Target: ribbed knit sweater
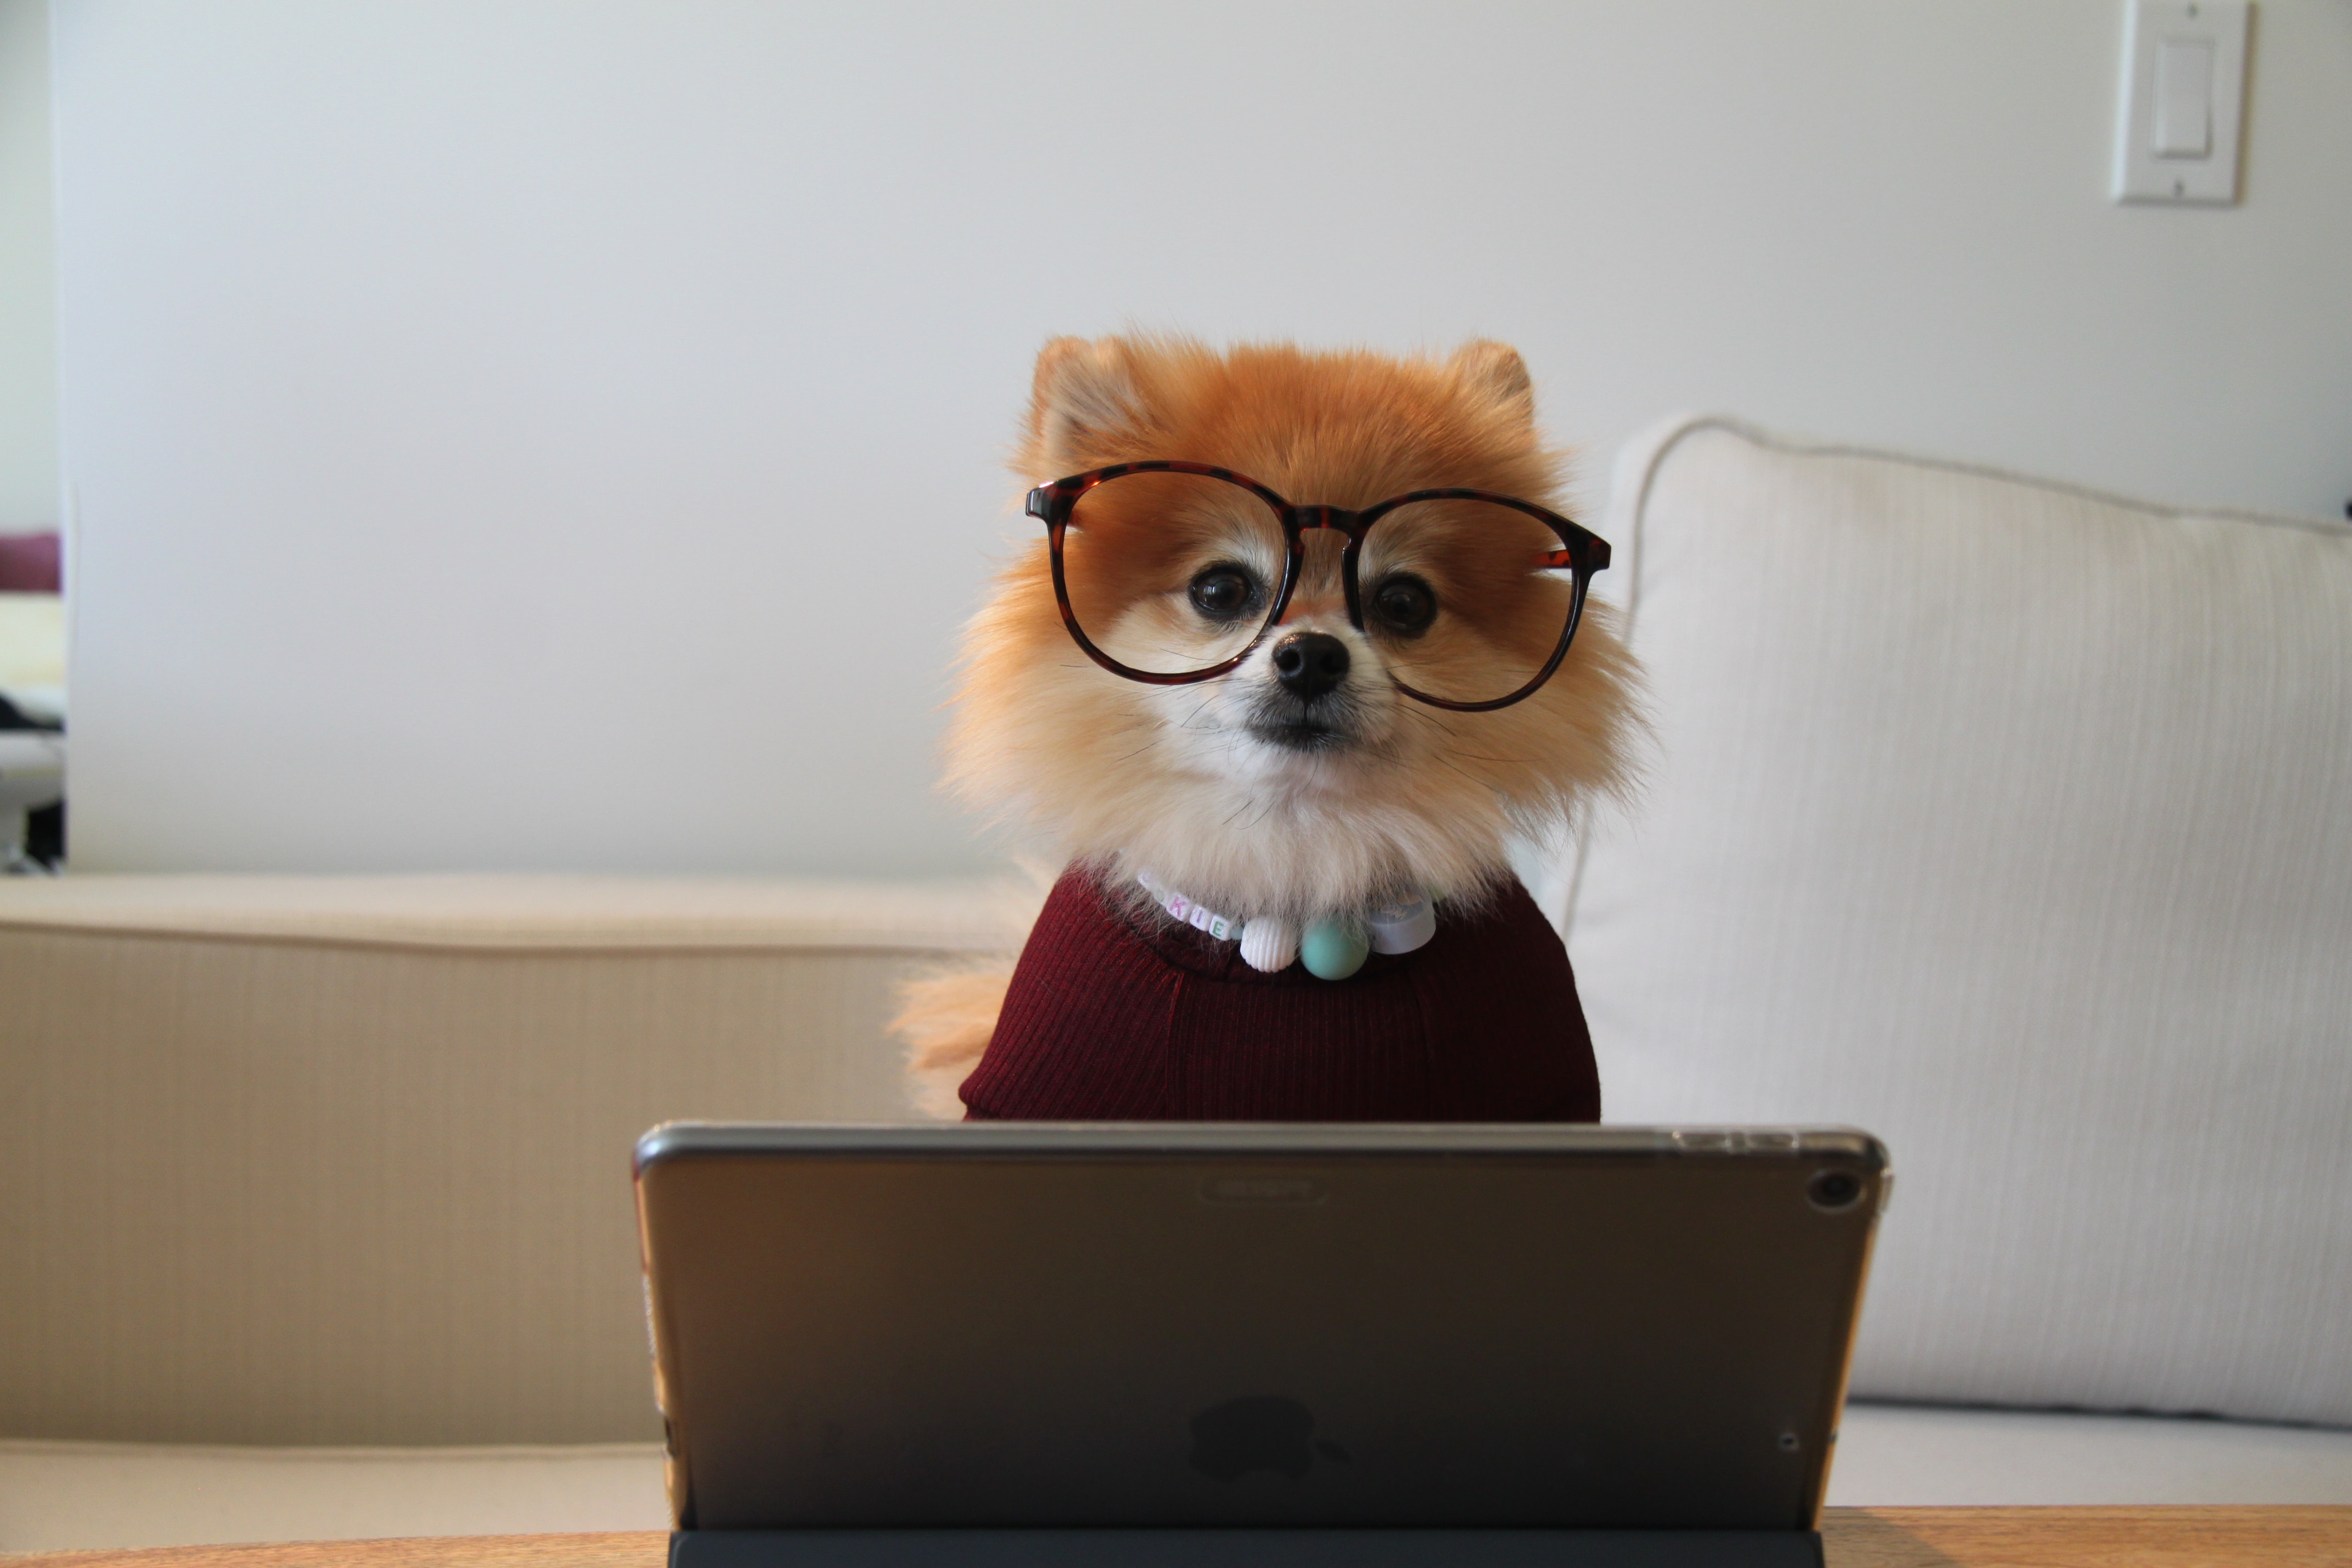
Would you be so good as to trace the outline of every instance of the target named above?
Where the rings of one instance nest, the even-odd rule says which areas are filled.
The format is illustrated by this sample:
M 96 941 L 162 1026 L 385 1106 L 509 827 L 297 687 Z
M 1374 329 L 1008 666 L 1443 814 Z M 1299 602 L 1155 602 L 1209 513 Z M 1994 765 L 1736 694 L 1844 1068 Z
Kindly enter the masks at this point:
M 1516 881 L 1474 914 L 1441 910 L 1434 938 L 1410 954 L 1372 954 L 1357 974 L 1339 982 L 1316 979 L 1297 964 L 1273 975 L 1250 969 L 1234 942 L 1222 942 L 1106 893 L 1089 873 L 1073 868 L 1055 887 L 1022 954 L 988 1049 L 961 1090 L 969 1119 L 1593 1121 L 1600 1114 L 1597 1070 L 1566 952 L 1557 934 Z

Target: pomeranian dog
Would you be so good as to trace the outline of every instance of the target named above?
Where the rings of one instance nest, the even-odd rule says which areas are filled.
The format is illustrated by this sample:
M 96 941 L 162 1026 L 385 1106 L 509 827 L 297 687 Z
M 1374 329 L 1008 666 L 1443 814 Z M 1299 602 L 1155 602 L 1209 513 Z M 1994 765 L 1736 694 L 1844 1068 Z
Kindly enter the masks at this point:
M 1529 374 L 1516 350 L 1478 341 L 1443 359 L 1246 344 L 1222 353 L 1183 337 L 1053 340 L 1040 353 L 1017 468 L 1042 535 L 1006 564 L 967 634 L 947 752 L 950 789 L 1041 844 L 1064 870 L 1018 961 L 916 982 L 894 1026 L 908 1042 L 917 1100 L 934 1114 L 981 1117 L 1304 1120 L 1597 1120 L 1598 1083 L 1564 949 L 1508 868 L 1510 838 L 1555 836 L 1596 801 L 1627 794 L 1639 732 L 1633 667 L 1606 608 L 1584 600 L 1609 547 L 1552 510 L 1565 460 L 1538 434 Z

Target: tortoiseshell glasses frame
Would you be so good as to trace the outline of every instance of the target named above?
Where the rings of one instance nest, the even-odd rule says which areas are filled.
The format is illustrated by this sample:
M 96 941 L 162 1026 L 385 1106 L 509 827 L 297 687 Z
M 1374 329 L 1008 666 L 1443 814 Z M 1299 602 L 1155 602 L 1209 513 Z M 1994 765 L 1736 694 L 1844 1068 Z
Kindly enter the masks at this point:
M 1349 623 L 1360 632 L 1366 631 L 1357 568 L 1365 539 L 1382 518 L 1411 503 L 1437 500 L 1475 500 L 1515 510 L 1545 524 L 1561 541 L 1559 551 L 1539 552 L 1531 564 L 1546 570 L 1566 569 L 1573 574 L 1572 598 L 1563 631 L 1546 661 L 1531 679 L 1507 695 L 1484 701 L 1455 700 L 1419 690 L 1390 676 L 1402 694 L 1432 706 L 1460 711 L 1486 711 L 1507 707 L 1534 693 L 1553 675 L 1564 658 L 1580 623 L 1591 576 L 1610 564 L 1609 542 L 1560 514 L 1519 498 L 1472 489 L 1444 488 L 1412 490 L 1355 511 L 1332 506 L 1295 505 L 1264 484 L 1222 467 L 1180 460 L 1145 460 L 1106 467 L 1055 480 L 1027 492 L 1025 513 L 1045 522 L 1048 533 L 1053 584 L 1061 617 L 1072 638 L 1095 663 L 1117 676 L 1150 684 L 1176 685 L 1203 681 L 1230 672 L 1253 654 L 1286 615 L 1304 566 L 1307 531 L 1326 528 L 1343 533 L 1342 580 Z M 1221 480 L 1252 493 L 1280 517 L 1287 549 L 1282 576 L 1265 620 L 1246 647 L 1234 656 L 1198 670 L 1176 673 L 1138 670 L 1113 658 L 1088 637 L 1072 607 L 1064 562 L 1064 539 L 1081 497 L 1106 481 L 1138 473 L 1179 473 Z

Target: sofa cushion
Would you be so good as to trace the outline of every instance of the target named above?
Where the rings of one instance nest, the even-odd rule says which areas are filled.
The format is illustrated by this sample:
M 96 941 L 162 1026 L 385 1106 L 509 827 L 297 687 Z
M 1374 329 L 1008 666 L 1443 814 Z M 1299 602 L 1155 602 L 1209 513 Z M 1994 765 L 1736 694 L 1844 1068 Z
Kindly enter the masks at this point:
M 0 879 L 0 1436 L 264 1444 L 604 1442 L 656 1436 L 628 1173 L 634 1138 L 666 1118 L 887 1120 L 908 1117 L 898 1049 L 883 1033 L 898 979 L 940 956 L 1015 945 L 1038 897 L 1024 886 L 524 877 L 302 878 L 74 877 Z
M 1563 914 L 1613 1121 L 1854 1122 L 1889 1141 L 1900 1180 L 1878 1253 L 1853 1379 L 1857 1393 L 1891 1397 L 2182 1411 L 2352 1424 L 2352 529 L 2322 521 L 2172 510 L 1973 468 L 1785 442 L 1722 419 L 1675 420 L 1636 442 L 1621 463 L 1607 537 L 1658 728 L 1654 784 L 1637 822 L 1592 827 L 1570 874 Z

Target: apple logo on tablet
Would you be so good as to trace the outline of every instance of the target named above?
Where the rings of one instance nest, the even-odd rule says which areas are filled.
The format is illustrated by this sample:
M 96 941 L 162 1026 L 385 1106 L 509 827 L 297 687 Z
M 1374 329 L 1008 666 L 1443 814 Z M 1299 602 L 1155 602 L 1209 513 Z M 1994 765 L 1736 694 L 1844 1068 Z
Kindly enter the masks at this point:
M 1296 1479 L 1305 1478 L 1318 1454 L 1332 1461 L 1348 1462 L 1350 1457 L 1337 1443 L 1314 1437 L 1315 1418 L 1304 1404 L 1283 1396 L 1257 1395 L 1232 1399 L 1208 1408 L 1192 1419 L 1192 1449 L 1189 1459 L 1192 1468 L 1219 1481 L 1232 1482 L 1257 1470 L 1268 1470 Z

